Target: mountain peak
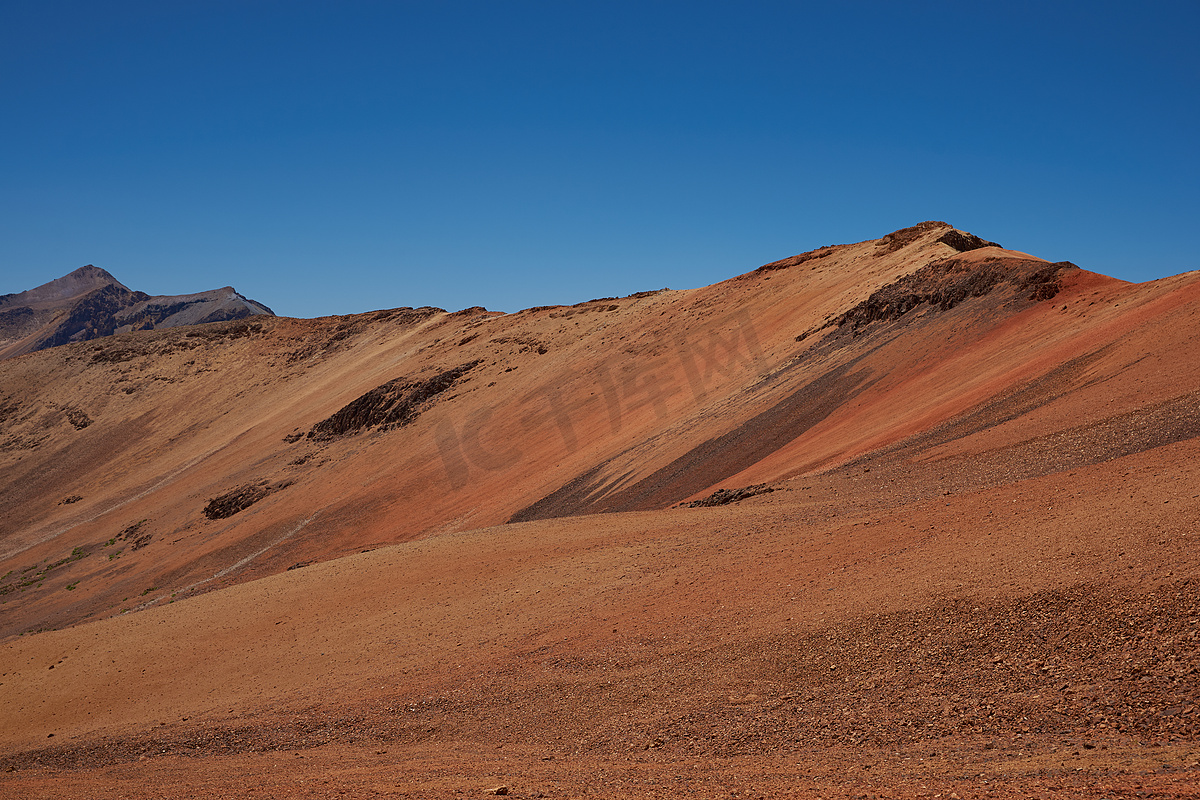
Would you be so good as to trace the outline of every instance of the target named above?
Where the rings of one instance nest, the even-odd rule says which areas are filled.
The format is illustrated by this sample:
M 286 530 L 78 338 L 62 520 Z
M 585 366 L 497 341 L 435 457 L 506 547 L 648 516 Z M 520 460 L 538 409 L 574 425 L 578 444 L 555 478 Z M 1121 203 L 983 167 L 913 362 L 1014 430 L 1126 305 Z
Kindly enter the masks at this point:
M 61 277 L 31 289 L 16 294 L 6 295 L 0 300 L 0 306 L 14 307 L 25 306 L 36 308 L 42 306 L 61 304 L 107 286 L 115 286 L 127 292 L 131 291 L 109 273 L 101 268 L 89 264 L 79 268 Z
M 889 253 L 894 252 L 926 236 L 938 232 L 942 232 L 934 241 L 948 246 L 959 252 L 964 252 L 990 246 L 1001 247 L 997 243 L 988 241 L 968 232 L 960 230 L 946 222 L 930 220 L 890 233 L 878 240 L 881 253 Z
M 258 315 L 274 315 L 268 307 L 241 296 L 231 287 L 185 295 L 153 297 L 125 286 L 104 269 L 88 264 L 52 281 L 24 292 L 0 296 L 0 359 L 76 341 L 87 340 L 122 332 L 231 320 Z
M 88 279 L 116 282 L 116 278 L 105 270 L 91 264 L 87 264 L 69 273 L 63 278 Z

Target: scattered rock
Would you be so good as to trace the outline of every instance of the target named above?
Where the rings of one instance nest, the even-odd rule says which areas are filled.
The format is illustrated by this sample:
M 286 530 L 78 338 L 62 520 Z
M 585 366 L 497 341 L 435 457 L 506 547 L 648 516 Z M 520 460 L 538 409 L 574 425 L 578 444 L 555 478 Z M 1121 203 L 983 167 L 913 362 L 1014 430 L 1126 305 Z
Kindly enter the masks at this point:
M 767 484 L 759 484 L 736 489 L 719 489 L 707 497 L 696 501 L 682 504 L 682 507 L 690 508 L 720 506 L 740 501 L 761 494 L 775 492 L 776 488 Z
M 92 424 L 92 419 L 84 412 L 75 408 L 66 408 L 65 412 L 68 420 L 76 430 L 81 430 Z
M 284 489 L 291 485 L 292 481 L 286 481 L 276 484 L 270 484 L 265 481 L 241 487 L 210 500 L 203 511 L 204 515 L 211 520 L 227 518 L 241 511 L 277 491 Z

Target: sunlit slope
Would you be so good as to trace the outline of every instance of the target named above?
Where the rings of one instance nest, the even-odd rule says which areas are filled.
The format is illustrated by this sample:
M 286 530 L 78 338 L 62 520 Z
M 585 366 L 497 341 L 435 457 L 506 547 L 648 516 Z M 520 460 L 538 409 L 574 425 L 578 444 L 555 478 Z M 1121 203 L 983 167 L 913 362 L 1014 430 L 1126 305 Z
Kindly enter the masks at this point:
M 921 498 L 927 483 L 853 470 L 834 471 L 731 506 L 552 519 L 431 537 L 317 564 L 137 613 L 8 641 L 0 646 L 0 752 L 62 748 L 66 759 L 126 759 L 139 753 L 297 749 L 330 736 L 412 742 L 538 743 L 549 754 L 600 748 L 623 753 L 661 739 L 671 757 L 869 739 L 898 746 L 932 737 L 1008 733 L 1020 724 L 1073 737 L 1096 726 L 1081 686 L 1102 686 L 1105 702 L 1158 709 L 1187 701 L 1190 671 L 1200 666 L 1189 620 L 1196 615 L 1197 554 L 1189 539 L 1196 516 L 1197 440 L 1193 439 L 1073 470 L 977 490 Z M 1153 713 L 1128 719 L 1144 736 L 1183 730 L 1191 721 Z M 965 705 L 992 710 L 911 729 L 908 718 L 939 720 L 949 690 Z M 831 730 L 827 714 L 843 715 Z
M 726 487 L 776 481 L 872 455 L 923 461 L 1004 447 L 1167 404 L 1176 422 L 1167 438 L 1143 435 L 1125 450 L 1194 436 L 1197 284 L 1194 274 L 1135 286 L 991 245 L 940 223 L 926 223 L 877 240 L 816 250 L 699 290 L 658 292 L 509 314 L 420 308 L 314 320 L 264 319 L 127 335 L 35 353 L 0 364 L 1 572 L 8 572 L 0 633 L 10 634 L 104 616 L 389 543 L 505 522 L 616 510 L 658 509 Z

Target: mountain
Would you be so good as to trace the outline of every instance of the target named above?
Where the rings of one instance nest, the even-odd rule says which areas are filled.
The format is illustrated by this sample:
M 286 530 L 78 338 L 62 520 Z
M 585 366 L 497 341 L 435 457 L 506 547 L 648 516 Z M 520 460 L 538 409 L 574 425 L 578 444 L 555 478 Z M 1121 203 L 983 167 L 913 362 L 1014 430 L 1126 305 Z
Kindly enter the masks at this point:
M 125 286 L 103 269 L 87 265 L 51 282 L 27 291 L 0 296 L 0 359 L 74 342 L 84 341 L 132 330 L 148 330 L 238 319 L 260 315 L 274 315 L 270 309 L 240 295 L 231 287 L 186 295 L 153 297 Z
M 1200 502 L 1200 272 L 1135 285 L 1001 246 L 941 222 L 926 222 L 870 241 L 822 247 L 696 290 L 654 291 L 511 313 L 410 307 L 309 321 L 269 316 L 104 336 L 0 362 L 0 770 L 15 791 L 202 797 L 259 784 L 278 798 L 330 792 L 477 796 L 505 785 L 513 795 L 892 797 L 1113 793 L 1190 797 L 1200 768 L 1200 555 L 1193 543 Z M 87 273 L 47 295 L 89 291 Z

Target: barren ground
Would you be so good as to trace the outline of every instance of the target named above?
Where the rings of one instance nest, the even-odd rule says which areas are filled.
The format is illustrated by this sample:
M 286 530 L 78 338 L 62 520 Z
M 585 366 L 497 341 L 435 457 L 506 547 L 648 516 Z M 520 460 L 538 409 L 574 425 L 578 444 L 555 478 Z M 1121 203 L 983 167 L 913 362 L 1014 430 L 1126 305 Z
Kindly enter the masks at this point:
M 828 253 L 807 254 L 710 289 L 498 316 L 400 313 L 144 336 L 32 354 L 0 364 L 0 498 L 4 499 L 0 665 L 0 794 L 6 797 L 482 797 L 503 788 L 510 797 L 1157 797 L 1200 798 L 1200 372 L 1195 275 L 1135 287 L 1074 270 L 1048 300 L 988 288 L 989 271 L 1042 269 L 1014 251 L 958 262 L 940 299 L 916 301 L 908 274 L 946 248 L 929 227 Z M 746 304 L 766 372 L 732 366 L 705 377 L 687 357 L 739 328 L 713 308 Z M 755 485 L 758 493 L 724 505 L 685 507 L 715 491 Z M 439 455 L 449 419 L 466 473 Z M 605 383 L 613 346 L 636 381 Z M 799 291 L 805 281 L 824 281 L 819 298 Z M 326 441 L 306 431 L 350 430 Z M 945 291 L 970 289 L 942 309 Z M 483 359 L 452 380 L 446 370 Z

